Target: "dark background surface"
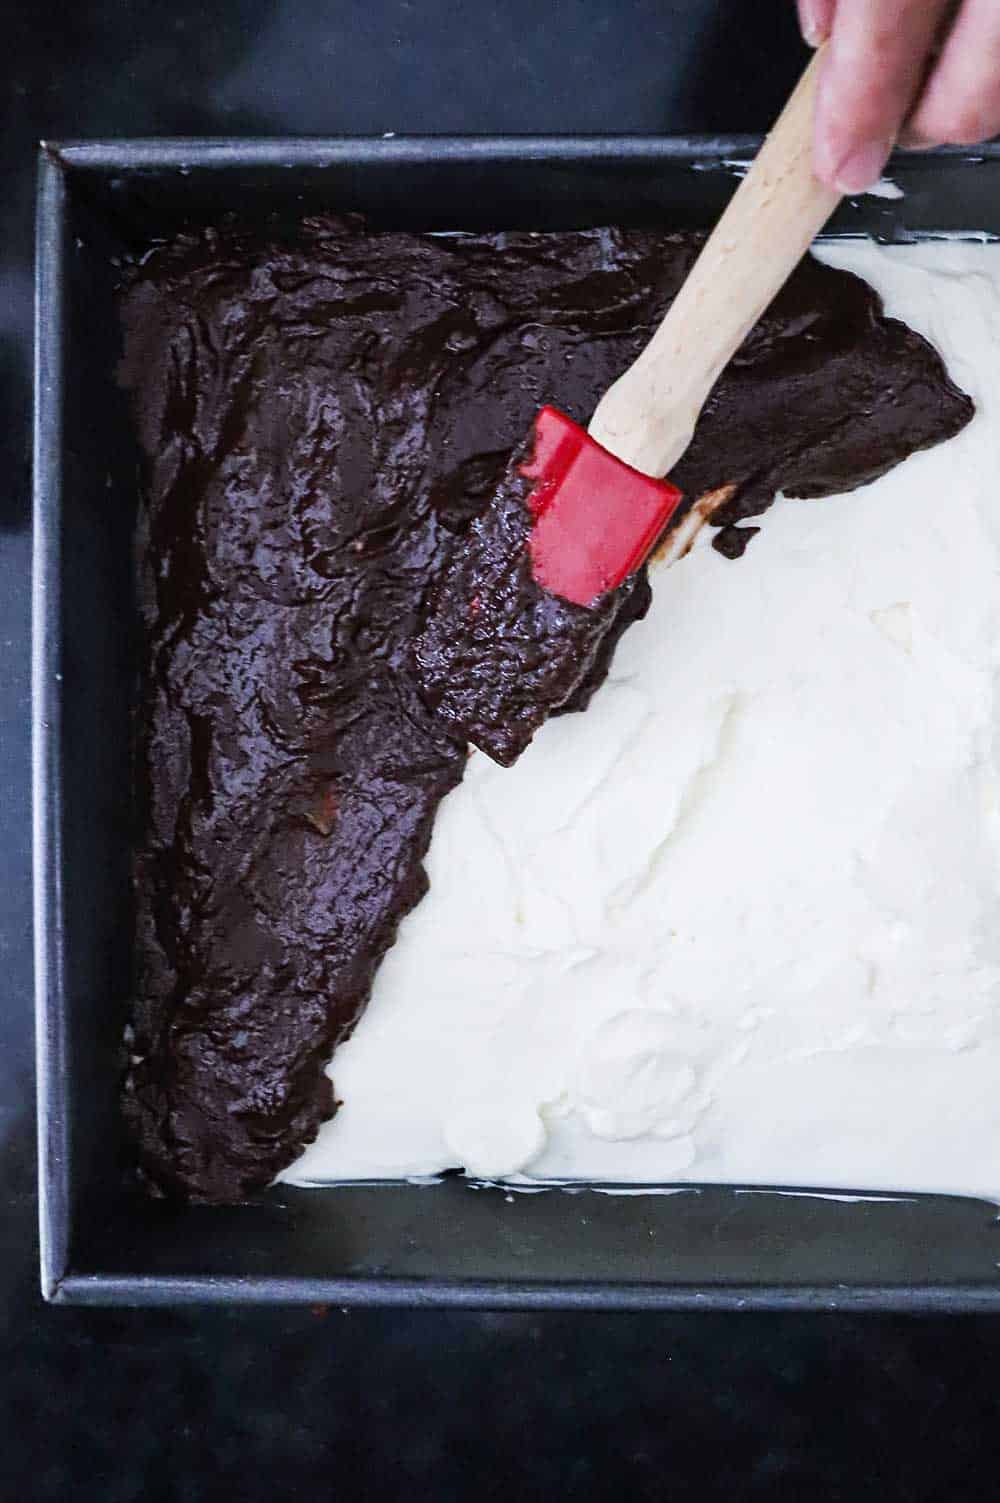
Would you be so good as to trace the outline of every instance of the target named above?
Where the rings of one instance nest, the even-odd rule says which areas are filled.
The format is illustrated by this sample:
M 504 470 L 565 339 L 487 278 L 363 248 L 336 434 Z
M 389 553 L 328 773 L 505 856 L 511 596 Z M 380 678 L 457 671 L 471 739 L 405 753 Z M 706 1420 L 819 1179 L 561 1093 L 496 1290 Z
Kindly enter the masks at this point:
M 995 1495 L 991 1471 L 1000 1454 L 996 1369 L 1000 1324 L 995 1319 L 814 1316 L 480 1315 L 279 1310 L 95 1311 L 44 1308 L 37 1293 L 33 1125 L 28 694 L 28 449 L 34 147 L 39 138 L 153 135 L 475 131 L 569 132 L 755 130 L 768 125 L 802 62 L 789 0 L 275 0 L 156 4 L 148 0 L 84 0 L 76 6 L 6 0 L 2 35 L 3 190 L 0 194 L 0 1001 L 0 1304 L 6 1337 L 0 1357 L 0 1479 L 5 1497 L 177 1500 L 319 1497 L 554 1498 L 970 1499 Z

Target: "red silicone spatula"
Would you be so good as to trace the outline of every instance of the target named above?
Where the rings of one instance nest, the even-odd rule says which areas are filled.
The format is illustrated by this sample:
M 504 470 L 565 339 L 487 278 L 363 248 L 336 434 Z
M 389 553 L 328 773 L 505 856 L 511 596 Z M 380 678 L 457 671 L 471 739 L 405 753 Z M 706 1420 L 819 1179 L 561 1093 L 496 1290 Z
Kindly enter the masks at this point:
M 542 408 L 535 421 L 531 454 L 521 471 L 535 483 L 529 500 L 534 517 L 530 537 L 533 575 L 546 589 L 582 606 L 620 583 L 643 562 L 668 525 L 682 498 L 665 477 L 687 449 L 703 406 L 722 371 L 777 294 L 839 201 L 839 194 L 816 178 L 811 167 L 816 87 L 823 54 L 817 53 L 708 241 L 664 319 L 644 351 L 601 399 L 587 432 L 553 407 Z M 666 560 L 684 553 L 699 529 L 732 494 L 725 489 L 697 501 L 667 541 Z

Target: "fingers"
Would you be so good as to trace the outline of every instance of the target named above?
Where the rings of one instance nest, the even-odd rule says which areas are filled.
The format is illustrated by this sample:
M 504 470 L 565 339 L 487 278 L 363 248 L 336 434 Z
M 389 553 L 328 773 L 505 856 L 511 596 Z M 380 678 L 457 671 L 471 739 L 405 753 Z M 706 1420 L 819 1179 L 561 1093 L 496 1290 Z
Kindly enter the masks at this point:
M 920 88 L 932 48 L 950 0 L 837 0 L 818 96 L 816 128 L 816 169 L 819 176 L 843 193 L 863 192 L 877 180 Z
M 816 161 L 818 175 L 847 194 L 863 191 L 877 179 L 897 138 L 910 147 L 943 143 L 970 144 L 1000 133 L 1000 3 L 996 0 L 833 0 L 797 0 L 804 38 L 814 47 L 830 39 L 817 104 Z
M 800 23 L 803 36 L 808 45 L 815 48 L 829 37 L 832 27 L 837 0 L 798 0 Z
M 942 143 L 973 144 L 1000 132 L 1000 7 L 995 0 L 965 0 L 959 11 L 926 88 L 904 132 L 905 145 L 928 146 Z

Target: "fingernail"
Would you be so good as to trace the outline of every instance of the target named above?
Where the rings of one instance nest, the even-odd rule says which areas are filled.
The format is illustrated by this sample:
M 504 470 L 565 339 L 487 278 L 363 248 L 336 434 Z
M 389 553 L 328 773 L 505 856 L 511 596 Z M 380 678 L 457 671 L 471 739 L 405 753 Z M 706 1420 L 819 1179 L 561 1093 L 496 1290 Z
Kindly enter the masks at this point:
M 846 157 L 834 174 L 834 184 L 841 193 L 846 195 L 864 192 L 878 180 L 892 150 L 892 140 L 869 142 Z
M 817 0 L 799 0 L 799 7 L 800 25 L 803 37 L 806 42 L 810 47 L 817 48 L 826 40 L 828 33 L 822 19 L 825 9 Z

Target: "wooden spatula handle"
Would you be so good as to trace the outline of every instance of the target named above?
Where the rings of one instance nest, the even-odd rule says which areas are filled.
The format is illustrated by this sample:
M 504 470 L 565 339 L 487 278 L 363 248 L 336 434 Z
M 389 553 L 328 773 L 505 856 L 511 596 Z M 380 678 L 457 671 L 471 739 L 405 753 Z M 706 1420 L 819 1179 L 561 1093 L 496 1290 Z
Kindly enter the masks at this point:
M 600 444 L 635 468 L 654 476 L 667 476 L 687 448 L 702 407 L 721 372 L 776 295 L 838 203 L 840 195 L 817 179 L 812 170 L 812 138 L 820 54 L 816 55 L 724 213 L 658 330 L 636 362 L 612 385 L 599 404 L 588 431 Z

